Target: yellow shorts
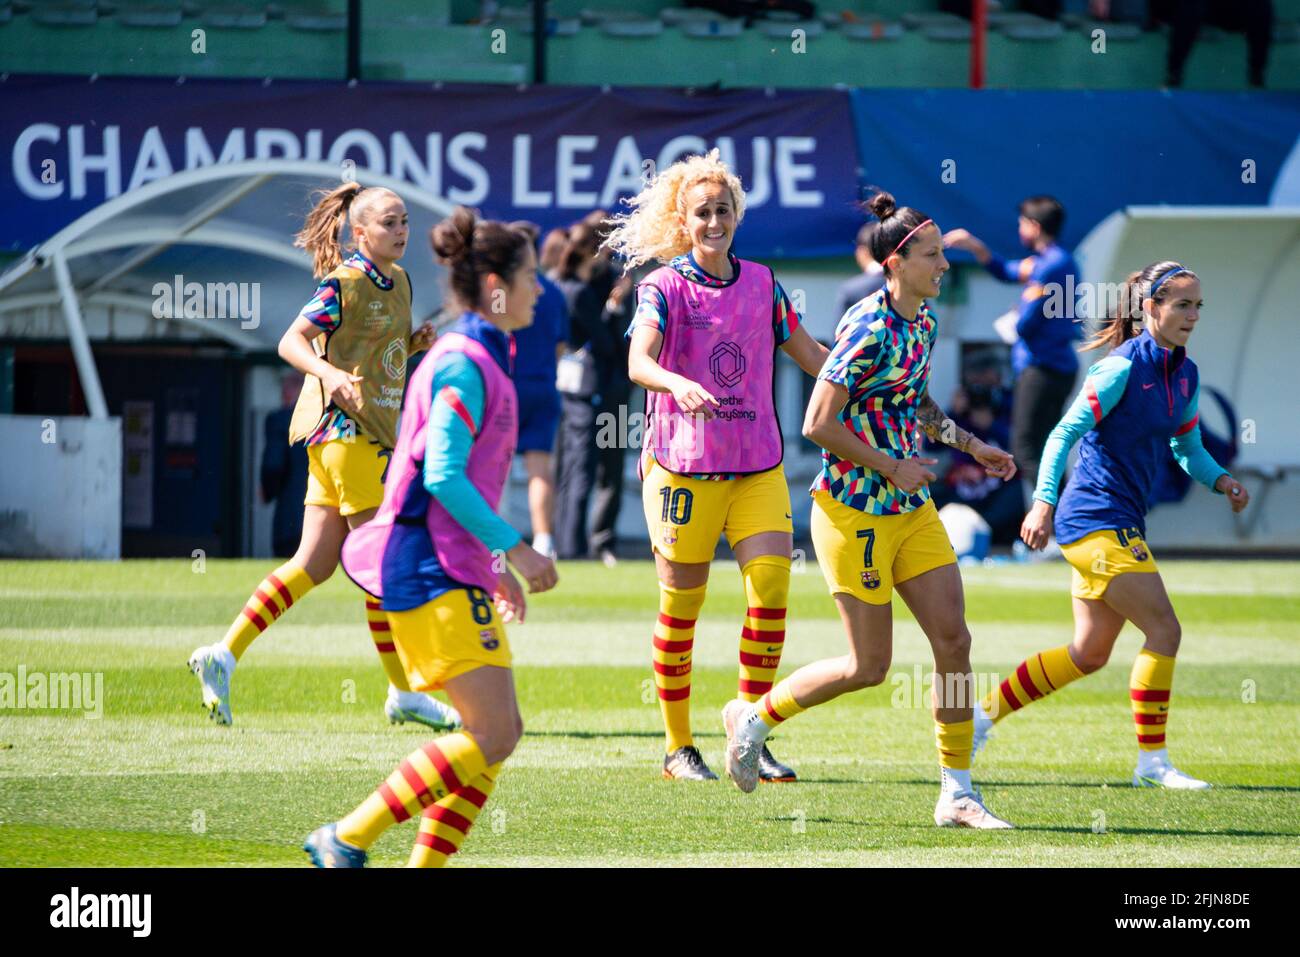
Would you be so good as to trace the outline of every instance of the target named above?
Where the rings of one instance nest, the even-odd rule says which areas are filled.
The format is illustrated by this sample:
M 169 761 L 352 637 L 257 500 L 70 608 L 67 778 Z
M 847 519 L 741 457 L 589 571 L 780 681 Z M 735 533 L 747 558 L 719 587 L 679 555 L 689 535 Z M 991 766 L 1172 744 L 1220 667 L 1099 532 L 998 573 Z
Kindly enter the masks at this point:
M 811 517 L 811 533 L 818 559 L 831 594 L 845 593 L 871 604 L 882 605 L 890 602 L 894 585 L 956 561 L 955 554 L 932 499 L 913 511 L 890 515 L 869 514 L 844 504 L 823 489 L 815 492 Z
M 643 506 L 653 548 L 670 561 L 689 563 L 709 562 L 713 559 L 719 538 L 724 532 L 730 546 L 760 532 L 779 531 L 792 534 L 793 527 L 788 485 L 781 466 L 759 473 L 725 481 L 693 479 L 670 472 L 655 462 L 643 481 Z
M 1150 573 L 1158 571 L 1154 557 L 1137 529 L 1108 529 L 1092 533 L 1073 543 L 1061 546 L 1061 552 L 1073 569 L 1071 594 L 1077 598 L 1101 600 L 1112 578 L 1120 574 L 1132 572 Z
M 504 626 L 496 612 L 492 598 L 477 588 L 455 588 L 414 609 L 386 612 L 392 639 L 411 688 L 418 691 L 437 691 L 449 680 L 485 665 L 509 668 L 512 660 Z
M 379 507 L 383 498 L 383 483 L 391 452 L 376 440 L 363 435 L 358 435 L 353 439 L 335 439 L 324 443 L 308 446 L 308 482 L 304 504 L 336 508 L 343 517 Z

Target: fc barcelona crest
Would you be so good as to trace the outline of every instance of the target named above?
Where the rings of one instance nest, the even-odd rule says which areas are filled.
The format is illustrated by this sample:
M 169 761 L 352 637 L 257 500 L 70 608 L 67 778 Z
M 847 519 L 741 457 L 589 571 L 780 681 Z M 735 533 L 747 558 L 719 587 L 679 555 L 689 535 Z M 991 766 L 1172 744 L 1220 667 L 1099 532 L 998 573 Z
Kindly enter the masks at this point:
M 677 530 L 671 526 L 663 526 L 661 534 L 661 539 L 663 544 L 669 546 L 676 544 L 677 540 Z
M 868 589 L 873 590 L 878 588 L 882 582 L 879 573 L 876 569 L 866 569 L 861 572 L 861 580 L 863 585 Z
M 1149 555 L 1143 545 L 1139 544 L 1130 545 L 1130 550 L 1137 561 L 1142 562 L 1147 560 Z
M 495 629 L 485 629 L 480 631 L 480 639 L 482 647 L 486 650 L 493 651 L 499 647 L 500 642 Z

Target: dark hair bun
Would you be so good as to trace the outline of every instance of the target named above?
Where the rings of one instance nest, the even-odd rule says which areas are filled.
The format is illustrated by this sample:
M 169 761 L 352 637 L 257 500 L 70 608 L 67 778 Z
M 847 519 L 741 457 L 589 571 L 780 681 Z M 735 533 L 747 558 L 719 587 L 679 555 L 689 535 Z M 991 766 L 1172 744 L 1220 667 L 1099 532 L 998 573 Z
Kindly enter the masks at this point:
M 465 259 L 471 254 L 477 218 L 473 211 L 463 206 L 458 206 L 451 215 L 434 226 L 431 232 L 431 242 L 433 250 L 441 262 L 446 265 L 453 265 Z
M 897 207 L 894 197 L 890 194 L 882 190 L 873 195 L 868 202 L 868 207 L 879 220 L 883 221 L 893 215 Z

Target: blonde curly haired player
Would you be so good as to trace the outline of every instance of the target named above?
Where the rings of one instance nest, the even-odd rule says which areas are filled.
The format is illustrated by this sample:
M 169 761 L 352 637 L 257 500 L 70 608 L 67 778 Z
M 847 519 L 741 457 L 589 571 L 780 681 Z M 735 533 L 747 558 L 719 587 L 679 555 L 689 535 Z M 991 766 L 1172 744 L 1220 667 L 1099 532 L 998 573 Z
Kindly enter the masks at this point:
M 396 435 L 408 355 L 428 349 L 434 340 L 432 323 L 412 331 L 410 279 L 397 262 L 405 252 L 410 227 L 402 198 L 386 188 L 347 183 L 320 193 L 294 243 L 309 254 L 320 285 L 280 340 L 279 354 L 306 377 L 290 425 L 289 442 L 308 445 L 309 473 L 301 542 L 294 556 L 262 580 L 219 643 L 195 649 L 187 664 L 200 681 L 204 706 L 216 723 L 231 725 L 230 686 L 236 663 L 250 644 L 314 587 L 334 574 L 345 534 L 371 519 L 382 500 L 384 480 Z M 416 721 L 442 730 L 459 726 L 458 713 L 432 698 L 410 689 L 377 600 L 365 597 L 367 624 L 391 685 L 384 709 L 391 722 Z
M 653 638 L 653 668 L 666 734 L 665 779 L 716 780 L 692 740 L 689 705 L 694 633 L 719 535 L 725 534 L 740 568 L 748 606 L 740 636 L 738 696 L 753 702 L 772 687 L 784 644 L 792 542 L 791 504 L 783 468 L 782 436 L 773 398 L 775 351 L 781 347 L 807 374 L 816 376 L 828 352 L 805 331 L 791 301 L 767 266 L 735 257 L 731 245 L 746 208 L 742 183 L 714 151 L 680 160 L 659 173 L 638 196 L 626 201 L 631 211 L 613 217 L 605 245 L 622 257 L 628 269 L 653 261 L 661 264 L 639 284 L 636 310 L 629 329 L 629 378 L 646 389 L 646 425 L 638 472 L 643 480 L 643 502 L 660 584 L 660 606 Z M 766 781 L 793 781 L 796 772 L 776 761 L 764 744 L 759 775 Z

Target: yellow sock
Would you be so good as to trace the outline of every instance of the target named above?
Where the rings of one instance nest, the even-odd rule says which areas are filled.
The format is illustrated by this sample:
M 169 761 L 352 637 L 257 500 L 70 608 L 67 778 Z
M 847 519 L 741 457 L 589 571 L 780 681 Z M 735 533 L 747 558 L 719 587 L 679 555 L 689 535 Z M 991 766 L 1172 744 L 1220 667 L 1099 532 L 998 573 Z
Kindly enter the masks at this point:
M 966 771 L 970 770 L 974 730 L 973 719 L 960 722 L 946 723 L 936 721 L 936 739 L 940 755 L 940 764 L 942 768 L 949 770 Z
M 1160 750 L 1166 747 L 1166 730 L 1175 662 L 1175 658 L 1158 654 L 1143 647 L 1135 660 L 1130 679 L 1130 694 L 1139 748 L 1146 751 Z
M 396 650 L 387 616 L 383 610 L 380 600 L 367 593 L 365 599 L 366 616 L 371 638 L 380 657 L 383 668 L 390 683 L 400 691 L 411 691 L 405 671 Z
M 407 867 L 444 867 L 449 857 L 459 850 L 467 834 L 493 790 L 502 765 L 498 762 L 490 767 L 467 787 L 457 790 L 422 811 L 419 831 Z
M 1021 663 L 1012 675 L 1002 681 L 998 689 L 988 694 L 981 703 L 982 708 L 995 722 L 1029 703 L 1045 696 L 1084 676 L 1069 654 L 1069 645 L 1063 645 L 1032 656 Z
M 756 557 L 744 565 L 741 570 L 747 599 L 747 611 L 740 642 L 738 696 L 749 702 L 755 702 L 772 689 L 784 644 L 791 561 L 787 558 L 773 555 Z
M 412 752 L 366 800 L 337 825 L 338 838 L 367 850 L 385 829 L 395 823 L 400 823 L 482 775 L 487 766 L 482 751 L 469 733 L 463 731 L 441 737 Z
M 679 748 L 693 744 L 690 726 L 689 704 L 692 651 L 696 622 L 703 603 L 707 586 L 688 589 L 677 589 L 660 583 L 660 608 L 654 632 L 653 657 L 654 674 L 666 735 L 666 749 L 669 754 Z
M 297 601 L 314 587 L 314 583 L 304 569 L 289 561 L 279 567 L 261 582 L 230 627 L 223 640 L 237 661 L 253 640 L 265 630 Z
M 769 728 L 773 728 L 780 723 L 804 711 L 804 707 L 798 704 L 791 691 L 789 679 L 785 679 L 760 698 L 756 706 L 758 716 Z

